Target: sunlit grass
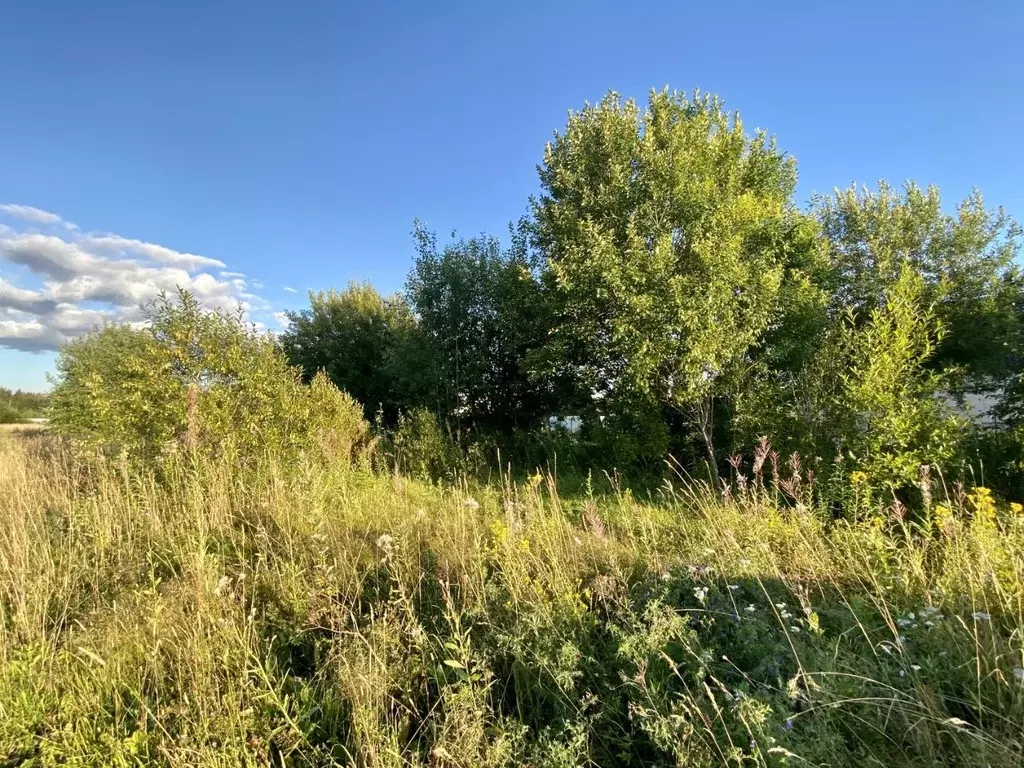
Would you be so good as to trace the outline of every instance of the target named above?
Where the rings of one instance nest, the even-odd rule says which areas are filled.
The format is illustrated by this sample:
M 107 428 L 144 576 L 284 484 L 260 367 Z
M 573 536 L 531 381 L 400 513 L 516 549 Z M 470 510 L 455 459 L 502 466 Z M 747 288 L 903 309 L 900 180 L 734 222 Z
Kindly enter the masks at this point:
M 242 472 L 229 465 L 167 465 L 159 476 L 129 475 L 122 464 L 73 462 L 48 437 L 0 438 L 0 760 L 12 765 L 602 765 L 1020 765 L 1024 759 L 1024 524 L 993 502 L 991 514 L 967 497 L 944 500 L 951 517 L 892 515 L 847 524 L 795 506 L 780 508 L 766 488 L 731 494 L 682 483 L 641 500 L 622 490 L 560 499 L 553 478 L 443 489 L 397 477 L 313 465 L 284 473 L 271 461 Z

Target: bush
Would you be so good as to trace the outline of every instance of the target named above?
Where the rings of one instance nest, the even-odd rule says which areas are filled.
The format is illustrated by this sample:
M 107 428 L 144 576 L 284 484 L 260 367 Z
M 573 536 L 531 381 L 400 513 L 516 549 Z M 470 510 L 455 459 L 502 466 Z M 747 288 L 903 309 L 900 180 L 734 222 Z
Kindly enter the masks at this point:
M 65 346 L 58 361 L 58 381 L 53 394 L 52 422 L 56 431 L 79 442 L 144 461 L 181 451 L 210 454 L 232 452 L 247 460 L 270 454 L 287 457 L 305 453 L 352 459 L 356 448 L 365 442 L 367 427 L 358 404 L 319 375 L 310 387 L 303 386 L 298 369 L 290 367 L 271 335 L 259 333 L 237 313 L 203 310 L 194 297 L 182 290 L 175 301 L 162 297 L 145 308 L 149 326 L 138 330 L 125 325 L 108 326 Z
M 366 446 L 369 429 L 368 424 L 362 416 L 362 408 L 356 400 L 335 386 L 325 372 L 320 371 L 314 377 L 305 393 L 304 403 L 307 409 L 306 422 L 309 432 L 321 454 L 327 458 L 354 461 L 358 458 L 359 449 Z
M 5 403 L 0 403 L 0 424 L 7 424 L 16 423 L 21 419 L 21 414 L 11 406 Z
M 444 430 L 432 412 L 425 409 L 415 409 L 407 414 L 400 415 L 397 426 L 390 436 L 389 451 L 392 467 L 397 471 L 413 477 L 434 481 L 445 479 L 451 480 L 464 465 L 462 454 L 458 446 Z

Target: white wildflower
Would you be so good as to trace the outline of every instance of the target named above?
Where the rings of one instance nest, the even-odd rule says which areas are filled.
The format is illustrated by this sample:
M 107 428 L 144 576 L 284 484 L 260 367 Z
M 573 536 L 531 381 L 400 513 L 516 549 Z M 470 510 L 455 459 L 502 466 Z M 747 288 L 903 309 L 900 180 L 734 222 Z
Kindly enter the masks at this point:
M 991 617 L 989 613 L 977 611 L 972 614 L 973 618 L 977 621 L 989 621 Z
M 752 613 L 756 611 L 756 609 L 754 605 L 753 604 L 749 604 L 745 609 L 748 613 Z
M 775 604 L 775 607 L 780 610 L 784 610 L 786 607 L 786 603 L 782 602 Z
M 912 664 L 914 665 L 911 665 L 911 669 L 916 672 L 917 672 L 921 670 L 921 666 L 916 664 Z
M 216 596 L 220 597 L 228 593 L 231 585 L 231 578 L 224 574 L 219 580 L 215 589 L 214 592 Z
M 739 589 L 738 585 L 729 584 L 731 585 L 727 585 L 729 590 L 731 591 L 735 591 Z
M 708 592 L 708 587 L 696 587 L 693 591 L 694 596 L 703 604 L 705 600 Z

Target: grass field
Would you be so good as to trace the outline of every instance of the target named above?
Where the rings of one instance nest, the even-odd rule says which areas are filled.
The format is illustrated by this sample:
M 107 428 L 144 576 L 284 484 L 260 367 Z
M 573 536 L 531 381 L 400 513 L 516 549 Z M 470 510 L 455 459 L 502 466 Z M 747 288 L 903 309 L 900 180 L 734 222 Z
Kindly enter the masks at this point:
M 901 512 L 859 523 L 836 522 L 780 501 L 774 478 L 763 478 L 728 494 L 680 483 L 641 501 L 602 477 L 594 491 L 560 499 L 553 478 L 443 489 L 397 477 L 315 465 L 286 472 L 271 461 L 243 471 L 232 465 L 165 466 L 159 477 L 130 474 L 119 464 L 73 462 L 48 435 L 0 436 L 0 766 L 173 766 L 360 765 L 372 766 L 1024 765 L 1024 522 L 982 490 L 942 494 L 917 524 Z
M 18 436 L 40 434 L 47 429 L 46 425 L 31 423 L 14 423 L 12 424 L 0 424 L 0 434 L 8 434 Z

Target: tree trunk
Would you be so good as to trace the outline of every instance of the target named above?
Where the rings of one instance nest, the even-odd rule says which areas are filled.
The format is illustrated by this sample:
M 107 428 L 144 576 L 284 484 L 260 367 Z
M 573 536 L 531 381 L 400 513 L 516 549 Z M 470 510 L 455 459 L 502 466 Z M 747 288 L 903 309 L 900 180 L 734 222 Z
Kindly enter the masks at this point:
M 691 408 L 691 418 L 700 433 L 703 442 L 712 482 L 717 486 L 721 487 L 721 480 L 718 469 L 713 434 L 713 396 L 708 396 L 697 401 Z

